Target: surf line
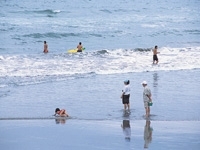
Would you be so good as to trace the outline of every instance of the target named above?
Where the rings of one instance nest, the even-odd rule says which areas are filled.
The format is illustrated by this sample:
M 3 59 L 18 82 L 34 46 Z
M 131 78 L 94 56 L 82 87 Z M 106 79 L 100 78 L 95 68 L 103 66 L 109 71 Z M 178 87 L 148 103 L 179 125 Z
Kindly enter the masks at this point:
M 45 120 L 58 119 L 69 119 L 72 117 L 18 117 L 16 118 L 0 118 L 0 120 Z

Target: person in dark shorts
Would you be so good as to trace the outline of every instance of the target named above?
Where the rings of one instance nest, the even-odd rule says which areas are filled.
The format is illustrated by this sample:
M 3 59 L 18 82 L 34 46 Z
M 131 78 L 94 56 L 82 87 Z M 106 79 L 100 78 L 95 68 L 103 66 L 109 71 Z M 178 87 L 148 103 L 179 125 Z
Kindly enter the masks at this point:
M 156 61 L 158 64 L 158 59 L 157 55 L 153 55 L 153 63 Z
M 77 49 L 77 52 L 82 52 L 82 47 L 83 49 L 82 44 L 80 41 L 78 46 L 77 44 L 78 51 Z
M 154 50 L 153 48 L 153 64 L 157 63 L 156 64 L 158 63 L 158 59 L 157 54 L 161 53 L 159 52 L 157 52 L 158 46 L 155 46 Z
M 122 91 L 121 100 L 122 98 L 122 103 L 124 106 L 124 110 L 128 110 L 126 109 L 130 110 L 130 104 L 129 100 L 130 96 L 130 84 L 129 86 L 130 82 L 129 80 L 125 80 L 124 83 L 124 89 Z

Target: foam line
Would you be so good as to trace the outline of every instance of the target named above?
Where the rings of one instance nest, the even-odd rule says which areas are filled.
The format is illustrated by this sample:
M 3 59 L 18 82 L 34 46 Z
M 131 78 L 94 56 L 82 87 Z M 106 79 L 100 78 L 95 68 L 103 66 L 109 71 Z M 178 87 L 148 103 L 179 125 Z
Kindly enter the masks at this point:
M 17 117 L 15 118 L 0 118 L 0 120 L 45 120 L 58 119 L 68 119 L 71 117 Z

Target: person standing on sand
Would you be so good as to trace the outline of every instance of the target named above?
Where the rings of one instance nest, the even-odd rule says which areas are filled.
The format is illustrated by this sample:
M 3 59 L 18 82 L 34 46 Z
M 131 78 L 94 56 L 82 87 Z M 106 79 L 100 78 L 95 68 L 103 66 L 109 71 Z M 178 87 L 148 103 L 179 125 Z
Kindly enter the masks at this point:
M 122 95 L 121 96 L 122 102 L 124 105 L 124 109 L 126 112 L 127 107 L 129 111 L 130 109 L 130 104 L 129 100 L 130 96 L 130 84 L 129 86 L 130 81 L 129 80 L 125 80 L 124 82 L 124 86 L 125 85 L 123 90 L 122 91 Z
M 148 88 L 147 83 L 148 82 L 144 81 L 141 83 L 144 88 L 143 94 L 143 98 L 144 106 L 146 114 L 146 117 L 149 117 L 150 113 L 150 106 L 147 104 L 150 102 L 152 102 L 151 95 L 151 90 Z
M 82 52 L 82 47 L 83 49 L 82 44 L 80 41 L 78 46 L 77 44 L 78 51 L 77 49 L 77 52 Z
M 158 59 L 157 54 L 161 53 L 159 52 L 157 52 L 158 46 L 155 46 L 154 50 L 153 48 L 153 64 L 156 63 L 157 64 L 158 63 Z
M 44 51 L 42 52 L 47 53 L 48 53 L 48 46 L 46 41 L 44 41 Z

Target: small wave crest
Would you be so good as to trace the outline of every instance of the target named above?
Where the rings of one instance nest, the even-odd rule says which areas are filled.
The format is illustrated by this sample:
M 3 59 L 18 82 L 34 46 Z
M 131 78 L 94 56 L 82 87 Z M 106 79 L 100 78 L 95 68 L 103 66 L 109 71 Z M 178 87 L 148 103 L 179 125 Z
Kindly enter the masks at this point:
M 30 37 L 38 39 L 39 38 L 47 38 L 45 37 L 52 38 L 57 38 L 68 37 L 72 37 L 76 36 L 74 37 L 78 36 L 77 37 L 81 35 L 77 33 L 78 34 L 72 33 L 59 33 L 49 32 L 47 33 L 42 33 L 44 34 L 40 33 L 28 34 L 22 35 L 25 37 Z
M 0 120 L 44 120 L 57 119 L 69 119 L 72 117 L 56 117 L 53 116 L 49 117 L 15 117 L 11 118 L 13 117 L 7 118 L 0 118 Z
M 106 50 L 101 50 L 96 52 L 98 54 L 108 54 L 108 51 Z
M 105 13 L 111 14 L 112 12 L 110 10 L 106 9 L 101 9 L 103 10 L 99 10 Z
M 34 13 L 43 14 L 56 14 L 61 12 L 61 10 L 55 10 L 47 9 L 45 10 L 33 11 Z
M 152 50 L 152 48 L 137 48 L 133 50 L 136 50 L 134 51 L 147 52 Z
M 96 74 L 115 74 L 135 72 L 158 71 L 164 71 L 200 69 L 200 47 L 182 48 L 175 48 L 163 47 L 159 49 L 160 54 L 158 54 L 159 61 L 158 65 L 152 65 L 152 53 L 151 48 L 145 49 L 146 48 L 126 49 L 118 49 L 112 50 L 106 49 L 94 51 L 86 51 L 82 53 L 70 54 L 66 53 L 62 54 L 57 54 L 37 55 L 14 55 L 0 56 L 0 80 L 2 84 L 6 86 L 11 84 L 15 85 L 19 85 L 36 84 L 51 81 L 60 81 L 70 79 L 78 78 L 82 78 L 95 75 Z

